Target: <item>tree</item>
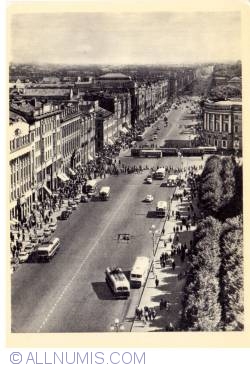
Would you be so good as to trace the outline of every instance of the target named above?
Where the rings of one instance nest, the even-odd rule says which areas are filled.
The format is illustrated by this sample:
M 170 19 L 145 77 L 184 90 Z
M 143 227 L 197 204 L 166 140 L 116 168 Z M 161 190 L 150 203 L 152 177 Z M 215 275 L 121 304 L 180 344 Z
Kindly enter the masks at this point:
M 194 243 L 190 251 L 188 276 L 184 292 L 182 323 L 184 329 L 188 330 L 213 331 L 217 330 L 221 317 L 221 307 L 219 301 L 219 295 L 220 291 L 219 284 L 220 255 L 219 240 L 221 229 L 221 225 L 219 221 L 212 217 L 208 217 L 199 224 L 195 234 Z
M 221 288 L 220 295 L 222 310 L 222 328 L 226 330 L 243 330 L 243 314 L 244 310 L 243 297 L 243 228 L 242 217 L 239 216 L 226 221 L 222 229 L 222 233 L 220 238 L 221 254 L 220 285 Z

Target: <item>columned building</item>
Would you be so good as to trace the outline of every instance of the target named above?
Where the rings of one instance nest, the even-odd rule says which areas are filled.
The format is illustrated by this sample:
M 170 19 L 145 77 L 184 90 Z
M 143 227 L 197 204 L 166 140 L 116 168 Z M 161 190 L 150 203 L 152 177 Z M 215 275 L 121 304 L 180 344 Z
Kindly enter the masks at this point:
M 216 146 L 220 150 L 238 151 L 242 152 L 242 104 L 241 100 L 232 99 L 230 100 L 214 102 L 209 101 L 204 103 L 204 113 L 203 130 L 203 134 L 206 144 Z

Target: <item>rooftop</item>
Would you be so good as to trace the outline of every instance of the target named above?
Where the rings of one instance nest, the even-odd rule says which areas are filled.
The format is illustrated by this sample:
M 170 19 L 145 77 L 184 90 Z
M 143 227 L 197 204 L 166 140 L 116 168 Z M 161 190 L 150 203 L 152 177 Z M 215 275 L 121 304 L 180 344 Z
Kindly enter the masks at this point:
M 68 87 L 68 89 L 58 88 L 54 89 L 48 88 L 34 88 L 36 89 L 31 88 L 29 89 L 25 89 L 24 96 L 40 96 L 44 97 L 55 96 L 69 96 L 71 91 Z
M 120 80 L 118 79 L 127 80 L 131 80 L 131 77 L 128 76 L 124 74 L 120 73 L 107 73 L 102 75 L 97 79 L 105 80 L 112 79 L 112 80 L 116 79 Z

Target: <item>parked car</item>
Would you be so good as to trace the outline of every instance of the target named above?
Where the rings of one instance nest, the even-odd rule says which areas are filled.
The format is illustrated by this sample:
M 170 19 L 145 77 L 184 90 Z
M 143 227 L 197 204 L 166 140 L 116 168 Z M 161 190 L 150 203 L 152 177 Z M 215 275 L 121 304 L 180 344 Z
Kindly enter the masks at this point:
M 56 230 L 57 226 L 57 222 L 51 222 L 50 224 L 49 222 L 49 227 L 52 232 L 54 232 Z
M 66 209 L 66 211 L 70 214 L 71 214 L 73 210 L 71 206 L 67 206 Z
M 23 251 L 28 253 L 29 254 L 33 253 L 35 251 L 35 247 L 33 243 L 29 243 L 24 246 L 24 250 Z
M 50 236 L 52 232 L 49 226 L 48 226 L 44 228 L 44 234 L 46 237 Z
M 72 206 L 74 204 L 74 200 L 72 198 L 68 200 L 68 206 Z
M 76 203 L 80 203 L 81 201 L 81 196 L 79 193 L 74 199 L 74 200 Z
M 62 220 L 64 220 L 68 218 L 70 213 L 66 210 L 65 210 L 61 212 L 61 216 L 60 216 Z
M 19 262 L 22 263 L 26 262 L 29 258 L 29 254 L 30 255 L 27 251 L 21 251 L 18 256 L 19 258 Z
M 81 195 L 81 202 L 83 203 L 84 202 L 88 202 L 89 200 L 88 196 L 85 194 L 83 195 Z
M 147 194 L 144 201 L 147 202 L 151 202 L 155 199 L 154 198 L 152 195 L 148 194 L 148 196 Z
M 74 210 L 77 209 L 77 204 L 78 203 L 74 202 L 69 206 Z

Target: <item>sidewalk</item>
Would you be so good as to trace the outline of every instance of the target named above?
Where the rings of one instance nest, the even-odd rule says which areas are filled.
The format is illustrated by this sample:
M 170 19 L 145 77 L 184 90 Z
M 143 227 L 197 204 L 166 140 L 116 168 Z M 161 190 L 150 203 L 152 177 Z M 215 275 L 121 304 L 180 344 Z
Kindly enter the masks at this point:
M 174 239 L 175 233 L 173 228 L 182 223 L 174 217 L 171 217 L 169 221 L 165 221 L 164 226 L 165 234 L 160 236 L 153 264 L 154 271 L 150 271 L 148 278 L 139 303 L 139 309 L 144 309 L 144 306 L 154 307 L 156 311 L 156 316 L 154 320 L 149 320 L 146 322 L 139 320 L 134 320 L 131 330 L 133 332 L 165 331 L 166 326 L 171 322 L 174 326 L 175 329 L 178 329 L 182 310 L 182 306 L 183 288 L 185 284 L 185 279 L 184 275 L 181 279 L 177 278 L 180 272 L 184 273 L 186 269 L 186 260 L 181 261 L 180 255 L 175 255 L 174 259 L 176 266 L 173 271 L 170 256 L 168 259 L 165 267 L 162 268 L 159 260 L 162 253 L 167 251 L 170 244 L 167 244 L 167 247 L 164 246 L 164 241 L 168 240 L 170 236 Z M 185 198 L 182 203 L 178 200 L 172 201 L 171 208 L 171 212 L 177 210 L 181 211 L 181 216 L 186 216 L 188 213 L 187 207 L 191 204 Z M 183 231 L 179 232 L 179 239 L 182 244 L 186 243 L 188 250 L 190 242 L 193 238 L 194 225 L 192 226 L 188 232 L 184 227 Z M 169 305 L 168 309 L 160 309 L 160 299 L 166 299 Z M 155 276 L 157 276 L 159 283 L 157 288 L 155 284 Z

